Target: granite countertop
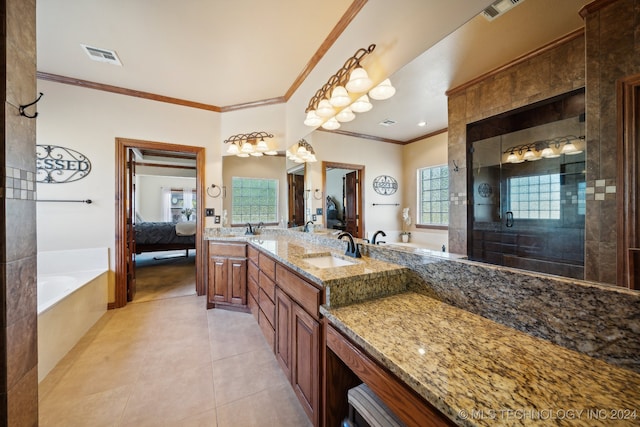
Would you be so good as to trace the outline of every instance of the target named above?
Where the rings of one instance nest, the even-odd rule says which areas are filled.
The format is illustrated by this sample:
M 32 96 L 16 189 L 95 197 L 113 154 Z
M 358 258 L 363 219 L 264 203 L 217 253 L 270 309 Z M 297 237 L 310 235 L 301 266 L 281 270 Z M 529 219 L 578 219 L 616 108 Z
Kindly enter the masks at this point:
M 333 325 L 365 350 L 374 358 L 456 423 L 463 426 L 528 425 L 569 425 L 576 426 L 615 425 L 640 425 L 640 374 L 615 366 L 518 331 L 449 305 L 419 293 L 405 292 L 336 308 L 321 307 L 321 312 Z
M 359 300 L 397 293 L 407 290 L 407 274 L 409 270 L 405 267 L 366 256 L 359 258 L 353 258 L 344 255 L 344 251 L 309 240 L 313 235 L 306 233 L 292 234 L 276 234 L 267 233 L 254 236 L 235 235 L 209 236 L 206 240 L 234 241 L 245 241 L 270 255 L 279 262 L 298 273 L 312 283 L 325 291 L 326 306 L 336 306 L 348 304 Z M 318 268 L 307 261 L 315 255 L 330 255 L 354 264 L 328 268 Z M 346 239 L 343 244 L 346 248 Z

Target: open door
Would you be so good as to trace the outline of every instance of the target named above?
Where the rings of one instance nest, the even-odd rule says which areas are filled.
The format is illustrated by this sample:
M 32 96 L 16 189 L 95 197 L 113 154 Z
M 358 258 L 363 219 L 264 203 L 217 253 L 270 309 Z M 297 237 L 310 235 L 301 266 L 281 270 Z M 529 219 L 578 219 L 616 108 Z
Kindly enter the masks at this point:
M 359 237 L 358 220 L 358 198 L 357 200 L 358 170 L 345 174 L 345 184 L 344 188 L 345 192 L 345 205 L 344 209 L 345 213 L 345 230 L 355 237 Z
M 364 233 L 364 197 L 362 189 L 362 184 L 364 180 L 364 165 L 359 165 L 329 162 L 323 162 L 322 171 L 322 179 L 325 198 L 328 194 L 327 172 L 336 169 L 345 170 L 344 179 L 342 187 L 343 193 L 344 211 L 342 220 L 344 223 L 344 230 L 356 237 L 362 238 Z M 324 223 L 328 225 L 327 209 L 324 209 Z
M 126 203 L 127 205 L 126 214 L 126 295 L 128 303 L 134 299 L 136 291 L 136 279 L 135 274 L 136 270 L 135 259 L 135 197 L 135 154 L 132 149 L 127 149 L 127 168 Z
M 288 190 L 288 210 L 289 216 L 288 221 L 289 227 L 299 225 L 303 225 L 305 222 L 304 188 L 305 175 L 305 169 L 303 164 L 301 167 L 290 171 L 287 174 Z

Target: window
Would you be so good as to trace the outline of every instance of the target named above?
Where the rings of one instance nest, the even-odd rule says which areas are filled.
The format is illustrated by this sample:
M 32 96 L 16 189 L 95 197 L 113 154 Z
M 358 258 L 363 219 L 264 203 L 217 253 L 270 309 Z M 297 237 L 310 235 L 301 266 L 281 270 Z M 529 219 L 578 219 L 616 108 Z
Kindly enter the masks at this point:
M 439 166 L 418 169 L 418 224 L 427 225 L 447 226 L 449 222 L 449 196 L 448 198 L 449 173 L 447 164 Z
M 237 177 L 232 177 L 232 206 L 231 223 L 235 224 L 256 223 L 260 222 L 269 223 L 278 223 L 277 209 L 278 203 L 278 179 L 245 178 Z
M 560 219 L 561 208 L 561 192 L 560 173 L 554 174 L 513 177 L 508 179 L 509 205 L 509 210 L 513 212 L 514 218 L 527 219 Z

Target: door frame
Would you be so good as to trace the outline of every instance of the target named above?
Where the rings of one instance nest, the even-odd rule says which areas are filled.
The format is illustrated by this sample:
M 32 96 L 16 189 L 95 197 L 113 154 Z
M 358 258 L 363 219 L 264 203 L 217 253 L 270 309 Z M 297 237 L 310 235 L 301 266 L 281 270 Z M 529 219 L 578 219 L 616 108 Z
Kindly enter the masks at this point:
M 363 238 L 364 234 L 364 197 L 363 186 L 365 174 L 365 166 L 363 165 L 341 163 L 338 162 L 322 161 L 322 182 L 323 194 L 322 203 L 323 221 L 326 227 L 327 221 L 327 212 L 325 204 L 327 195 L 326 184 L 326 174 L 327 168 L 337 168 L 341 169 L 354 170 L 358 172 L 358 179 L 356 188 L 357 192 L 358 216 L 357 222 L 358 232 L 358 236 L 353 237 Z
M 181 153 L 194 153 L 196 157 L 196 204 L 198 208 L 196 212 L 196 295 L 204 295 L 206 290 L 204 281 L 206 255 L 203 249 L 203 233 L 204 217 L 203 202 L 205 147 L 200 147 L 124 138 L 116 138 L 116 144 L 115 215 L 115 300 L 111 308 L 119 308 L 127 305 L 127 284 L 126 279 L 127 211 L 126 153 L 129 148 L 160 150 Z

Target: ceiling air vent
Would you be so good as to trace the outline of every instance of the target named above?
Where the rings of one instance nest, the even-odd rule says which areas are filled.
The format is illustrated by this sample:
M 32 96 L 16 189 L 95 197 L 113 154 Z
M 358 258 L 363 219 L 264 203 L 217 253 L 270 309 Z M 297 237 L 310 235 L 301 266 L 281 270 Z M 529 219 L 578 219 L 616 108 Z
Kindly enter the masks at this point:
M 482 14 L 487 20 L 491 21 L 505 13 L 520 3 L 521 3 L 525 0 L 498 0 L 485 9 Z
M 96 61 L 109 63 L 114 65 L 123 66 L 119 59 L 115 51 L 90 46 L 82 44 L 81 45 L 83 49 L 91 59 Z
M 378 123 L 380 124 L 380 125 L 388 127 L 396 124 L 397 122 L 391 119 L 386 119 Z

